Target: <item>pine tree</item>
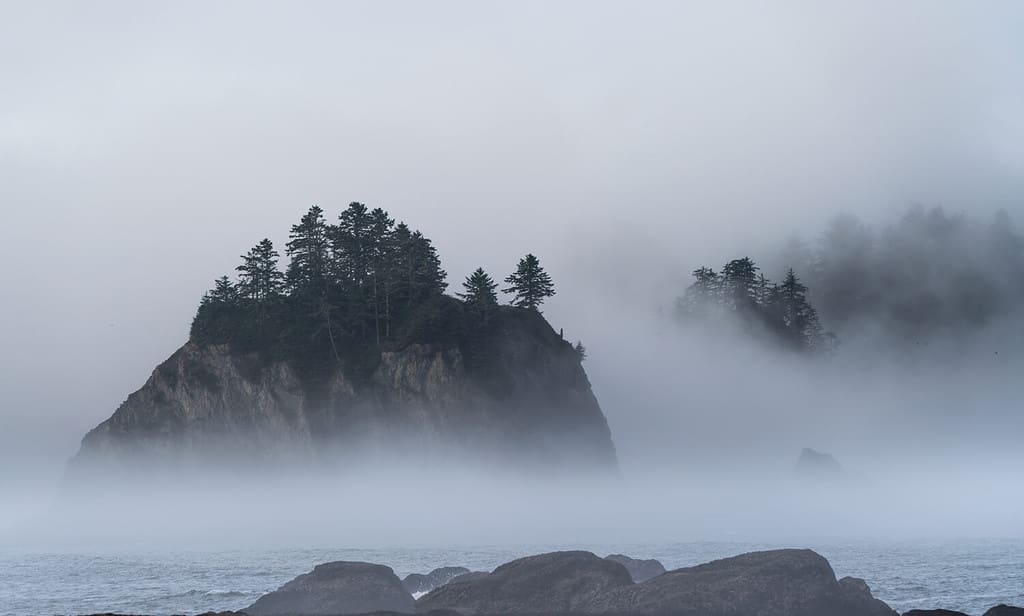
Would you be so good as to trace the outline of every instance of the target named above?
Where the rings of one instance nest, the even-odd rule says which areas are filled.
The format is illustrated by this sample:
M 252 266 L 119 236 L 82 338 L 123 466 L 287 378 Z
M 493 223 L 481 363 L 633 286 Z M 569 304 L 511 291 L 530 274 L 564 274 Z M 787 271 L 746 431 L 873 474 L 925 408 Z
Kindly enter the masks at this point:
M 757 301 L 757 273 L 759 269 L 750 257 L 745 257 L 728 262 L 723 269 L 721 278 L 723 294 L 722 299 L 727 310 L 747 312 L 756 307 Z
M 371 291 L 370 295 L 377 346 L 381 343 L 382 331 L 386 339 L 390 335 L 389 318 L 390 314 L 390 296 L 391 286 L 388 274 L 389 266 L 388 261 L 392 246 L 390 240 L 394 221 L 383 208 L 376 208 L 370 212 L 369 241 L 369 251 L 370 281 Z
M 270 240 L 265 238 L 246 254 L 242 256 L 243 264 L 235 269 L 240 272 L 239 290 L 242 296 L 254 302 L 258 305 L 262 305 L 268 300 L 279 295 L 283 287 L 284 277 L 277 268 L 279 256 Z
M 681 317 L 706 317 L 710 315 L 712 309 L 718 302 L 720 290 L 720 277 L 714 270 L 708 267 L 701 267 L 692 272 L 695 281 L 689 286 L 681 297 L 677 298 L 675 307 L 677 315 Z
M 510 286 L 501 292 L 513 294 L 512 305 L 538 311 L 540 305 L 547 298 L 555 294 L 554 286 L 550 277 L 540 265 L 537 257 L 532 254 L 528 254 L 519 261 L 516 271 L 504 280 Z
M 371 219 L 366 205 L 353 201 L 339 216 L 338 223 L 334 230 L 332 241 L 340 279 L 361 294 L 368 276 L 371 241 L 370 237 Z
M 577 341 L 574 347 L 574 349 L 580 362 L 586 361 L 587 355 L 586 349 L 581 341 Z
M 238 297 L 238 291 L 229 278 L 225 275 L 215 280 L 215 286 L 203 298 L 204 302 L 220 305 L 233 306 L 237 303 Z
M 314 204 L 297 224 L 292 226 L 285 252 L 290 258 L 286 276 L 289 288 L 296 293 L 317 296 L 325 295 L 329 277 L 330 244 L 329 229 L 324 219 L 322 209 Z
M 463 283 L 464 292 L 455 294 L 461 299 L 472 309 L 480 311 L 485 311 L 497 305 L 497 297 L 496 290 L 498 285 L 493 280 L 482 268 L 477 268 Z
M 807 287 L 800 282 L 793 269 L 789 269 L 782 283 L 775 287 L 773 302 L 773 312 L 778 320 L 782 335 L 795 348 L 806 350 L 814 350 L 821 345 L 822 331 L 816 310 L 810 304 L 807 299 Z

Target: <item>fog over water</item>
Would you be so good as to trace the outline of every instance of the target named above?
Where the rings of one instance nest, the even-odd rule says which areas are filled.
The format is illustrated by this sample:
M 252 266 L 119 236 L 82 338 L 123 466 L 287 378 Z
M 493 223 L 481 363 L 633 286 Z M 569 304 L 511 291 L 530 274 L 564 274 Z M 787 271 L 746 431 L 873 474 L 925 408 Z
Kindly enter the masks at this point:
M 1022 323 L 1013 316 L 988 324 L 946 360 L 914 362 L 881 346 L 851 345 L 829 360 L 807 360 L 740 337 L 679 327 L 666 316 L 695 268 L 742 256 L 771 260 L 794 232 L 812 242 L 834 215 L 847 211 L 880 228 L 897 220 L 910 204 L 940 205 L 986 223 L 1001 208 L 1024 230 L 1023 5 L 1009 2 L 867 2 L 848 7 L 796 1 L 770 6 L 728 2 L 702 7 L 676 2 L 606 3 L 229 3 L 27 3 L 5 7 L 0 24 L 0 262 L 0 340 L 0 542 L 74 544 L 87 527 L 97 542 L 206 536 L 226 544 L 253 540 L 310 543 L 658 541 L 740 536 L 768 539 L 808 536 L 1020 536 L 1024 531 Z M 622 476 L 604 484 L 580 478 L 485 476 L 466 468 L 411 474 L 401 468 L 349 479 L 342 490 L 325 477 L 209 477 L 198 485 L 132 486 L 119 506 L 137 525 L 103 523 L 107 505 L 51 506 L 57 485 L 84 432 L 103 420 L 183 342 L 200 296 L 260 237 L 283 246 L 287 229 L 315 202 L 332 218 L 353 199 L 384 208 L 434 239 L 453 289 L 478 265 L 502 279 L 526 251 L 539 255 L 559 291 L 543 308 L 551 324 L 588 347 L 587 372 L 613 432 Z M 850 471 L 850 485 L 809 487 L 794 480 L 793 465 L 803 446 L 831 453 Z M 156 511 L 166 515 L 166 534 L 147 533 Z

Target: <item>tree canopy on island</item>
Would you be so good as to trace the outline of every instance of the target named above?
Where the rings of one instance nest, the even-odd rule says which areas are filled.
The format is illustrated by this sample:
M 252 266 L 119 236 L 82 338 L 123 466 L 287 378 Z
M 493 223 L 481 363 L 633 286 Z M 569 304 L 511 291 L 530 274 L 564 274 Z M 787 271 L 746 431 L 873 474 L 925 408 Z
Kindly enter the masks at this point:
M 816 311 L 807 299 L 807 289 L 800 281 L 792 269 L 788 270 L 782 283 L 775 283 L 758 273 L 760 269 L 750 257 L 744 257 L 727 262 L 720 273 L 703 266 L 693 272 L 694 281 L 676 303 L 676 314 L 686 320 L 721 320 L 726 317 L 734 317 L 747 329 L 769 334 L 774 340 L 793 350 L 809 352 L 830 351 L 834 345 L 834 338 L 823 331 Z
M 411 340 L 461 340 L 482 345 L 492 312 L 498 309 L 497 283 L 480 267 L 467 278 L 456 298 L 445 295 L 447 275 L 432 241 L 403 222 L 397 222 L 384 210 L 353 201 L 331 225 L 320 207 L 313 205 L 291 229 L 285 251 L 288 261 L 283 273 L 279 267 L 280 256 L 269 239 L 263 239 L 242 257 L 237 283 L 223 275 L 203 297 L 191 327 L 191 339 L 202 344 L 231 344 L 242 350 L 260 350 L 290 356 L 325 371 L 334 361 L 370 371 L 384 348 Z M 533 310 L 554 293 L 553 283 L 534 255 L 526 255 L 509 279 L 513 306 Z

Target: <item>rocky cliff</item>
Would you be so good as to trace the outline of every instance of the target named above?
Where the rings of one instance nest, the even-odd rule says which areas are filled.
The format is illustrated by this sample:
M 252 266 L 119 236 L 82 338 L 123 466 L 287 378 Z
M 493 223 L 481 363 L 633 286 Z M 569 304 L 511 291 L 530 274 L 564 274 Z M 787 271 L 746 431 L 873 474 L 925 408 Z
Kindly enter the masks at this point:
M 157 367 L 142 388 L 130 395 L 111 417 L 89 432 L 69 465 L 72 472 L 94 469 L 201 466 L 215 462 L 278 463 L 283 459 L 317 463 L 407 459 L 413 462 L 472 460 L 515 466 L 615 468 L 616 460 L 609 429 L 575 350 L 537 312 L 503 306 L 494 316 L 484 341 L 469 348 L 463 341 L 411 341 L 381 350 L 370 367 L 357 370 L 329 362 L 312 371 L 302 361 L 255 351 L 239 352 L 230 345 L 201 345 L 190 341 Z

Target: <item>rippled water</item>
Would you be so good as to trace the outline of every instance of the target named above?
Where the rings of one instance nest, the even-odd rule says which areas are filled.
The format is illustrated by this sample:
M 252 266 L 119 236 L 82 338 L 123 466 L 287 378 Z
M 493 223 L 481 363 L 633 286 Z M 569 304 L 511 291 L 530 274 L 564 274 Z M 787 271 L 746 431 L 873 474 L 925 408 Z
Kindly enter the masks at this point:
M 772 544 L 707 542 L 658 545 L 602 545 L 483 547 L 448 549 L 303 549 L 235 551 L 125 551 L 102 553 L 50 553 L 0 550 L 0 615 L 80 614 L 103 611 L 164 615 L 244 608 L 262 594 L 321 563 L 333 560 L 361 560 L 391 565 L 399 576 L 444 565 L 461 565 L 476 570 L 488 570 L 518 556 L 557 549 L 589 549 L 602 555 L 612 552 L 657 558 L 670 570 L 752 550 L 788 547 Z M 850 575 L 866 579 L 876 595 L 900 612 L 913 608 L 945 607 L 980 616 L 988 608 L 999 603 L 1024 605 L 1024 539 L 924 544 L 825 544 L 809 546 L 828 558 L 839 577 Z

